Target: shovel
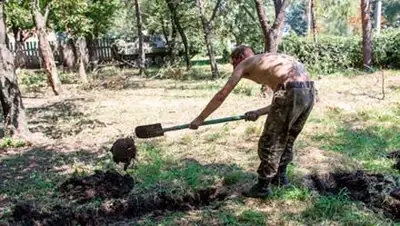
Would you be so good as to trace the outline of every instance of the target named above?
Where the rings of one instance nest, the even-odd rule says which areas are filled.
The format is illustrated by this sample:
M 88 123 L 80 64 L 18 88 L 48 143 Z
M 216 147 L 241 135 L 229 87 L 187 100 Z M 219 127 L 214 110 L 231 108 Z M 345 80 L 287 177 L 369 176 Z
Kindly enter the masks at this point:
M 154 137 L 163 136 L 165 132 L 184 129 L 189 128 L 189 124 L 185 124 L 171 127 L 167 128 L 162 128 L 161 124 L 159 123 L 155 123 L 157 124 L 152 124 L 140 126 L 136 127 L 135 130 L 136 136 L 139 138 L 150 138 Z M 246 119 L 247 116 L 243 115 L 237 115 L 239 116 L 228 117 L 210 120 L 204 121 L 202 125 L 201 126 L 221 123 L 240 120 Z

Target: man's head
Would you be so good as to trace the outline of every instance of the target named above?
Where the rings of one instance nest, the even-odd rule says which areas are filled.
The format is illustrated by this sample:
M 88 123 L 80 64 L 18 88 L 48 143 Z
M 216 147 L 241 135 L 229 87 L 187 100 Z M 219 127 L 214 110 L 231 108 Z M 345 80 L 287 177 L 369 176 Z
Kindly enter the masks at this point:
M 254 51 L 251 48 L 244 45 L 240 45 L 234 49 L 231 54 L 231 62 L 234 68 L 241 62 L 247 58 L 252 56 L 254 55 Z

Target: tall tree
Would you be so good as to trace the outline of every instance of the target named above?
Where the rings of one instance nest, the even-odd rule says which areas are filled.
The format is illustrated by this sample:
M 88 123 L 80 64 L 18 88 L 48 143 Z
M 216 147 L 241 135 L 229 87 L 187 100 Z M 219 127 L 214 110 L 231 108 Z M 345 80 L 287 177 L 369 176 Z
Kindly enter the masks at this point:
M 311 16 L 312 28 L 313 39 L 316 44 L 317 41 L 317 26 L 316 22 L 315 7 L 315 0 L 310 0 L 310 12 Z
M 257 12 L 258 17 L 260 22 L 264 37 L 264 51 L 269 52 L 277 52 L 278 48 L 281 38 L 282 33 L 281 31 L 284 24 L 285 18 L 285 11 L 289 4 L 289 0 L 273 0 L 275 11 L 275 19 L 272 25 L 267 21 L 267 19 L 263 4 L 263 0 L 255 0 Z
M 173 22 L 176 27 L 184 45 L 185 52 L 186 68 L 188 72 L 191 69 L 192 65 L 190 60 L 191 56 L 190 58 L 189 44 L 188 39 L 186 35 L 178 14 L 177 9 L 179 4 L 183 4 L 179 2 L 181 1 L 171 0 L 166 0 L 167 5 L 169 10 L 170 11 Z
M 204 5 L 204 0 L 196 0 L 196 3 L 200 13 L 200 17 L 202 24 L 204 32 L 204 36 L 207 49 L 210 61 L 210 63 L 212 74 L 212 78 L 215 79 L 220 77 L 216 61 L 215 56 L 214 48 L 212 42 L 212 23 L 218 11 L 219 7 L 221 3 L 221 0 L 217 0 L 217 2 L 214 8 L 210 19 L 209 20 L 207 19 L 205 10 Z
M 45 8 L 44 14 L 42 14 L 39 0 L 31 0 L 31 10 L 35 21 L 36 29 L 39 41 L 39 50 L 43 61 L 43 65 L 45 70 L 47 74 L 49 83 L 55 95 L 59 95 L 63 92 L 63 88 L 60 81 L 57 68 L 55 62 L 53 53 L 48 39 L 47 28 L 47 23 L 48 17 L 50 10 L 50 3 L 47 4 Z
M 4 18 L 4 0 L 0 0 L 0 100 L 2 108 L 4 119 L 4 130 L 6 135 L 13 136 L 18 136 L 26 138 L 30 133 L 28 128 L 24 106 L 22 101 L 20 89 L 19 89 L 17 76 L 15 72 L 14 62 L 14 58 L 13 56 L 7 47 L 6 38 L 7 33 Z
M 135 0 L 135 7 L 137 22 L 137 28 L 139 43 L 139 64 L 140 74 L 142 74 L 144 73 L 145 63 L 145 54 L 143 46 L 143 42 L 142 23 L 142 17 L 141 13 L 140 4 L 139 0 Z
M 372 50 L 371 29 L 370 8 L 370 1 L 368 0 L 361 0 L 361 5 L 362 29 L 362 43 L 363 59 L 363 63 L 365 67 L 371 67 L 372 61 Z

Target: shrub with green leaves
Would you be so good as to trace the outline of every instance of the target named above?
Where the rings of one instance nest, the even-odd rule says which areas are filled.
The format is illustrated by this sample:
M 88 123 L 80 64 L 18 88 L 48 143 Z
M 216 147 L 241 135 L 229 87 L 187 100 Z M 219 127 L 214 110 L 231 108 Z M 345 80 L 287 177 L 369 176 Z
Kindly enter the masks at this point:
M 294 36 L 286 36 L 280 45 L 280 52 L 295 56 L 306 65 L 311 73 L 327 74 L 341 71 L 349 69 L 363 69 L 362 54 L 362 39 L 360 36 L 346 37 L 342 37 L 322 36 L 318 38 L 318 42 L 315 43 L 309 38 Z M 373 67 L 378 68 L 382 67 L 395 68 L 400 68 L 400 30 L 387 30 L 378 35 L 373 33 Z

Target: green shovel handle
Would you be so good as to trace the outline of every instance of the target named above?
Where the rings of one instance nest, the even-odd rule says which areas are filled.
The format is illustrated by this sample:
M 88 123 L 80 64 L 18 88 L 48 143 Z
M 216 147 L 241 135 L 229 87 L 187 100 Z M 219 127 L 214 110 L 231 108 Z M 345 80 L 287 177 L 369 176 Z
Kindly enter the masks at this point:
M 203 124 L 201 124 L 201 126 L 206 125 L 216 124 L 220 123 L 233 121 L 242 120 L 247 118 L 247 116 L 243 115 L 240 115 L 236 116 L 222 118 L 209 120 L 203 122 Z M 164 132 L 183 129 L 189 128 L 189 125 L 191 124 L 182 124 L 184 125 L 173 126 L 175 127 L 164 128 L 163 130 Z

